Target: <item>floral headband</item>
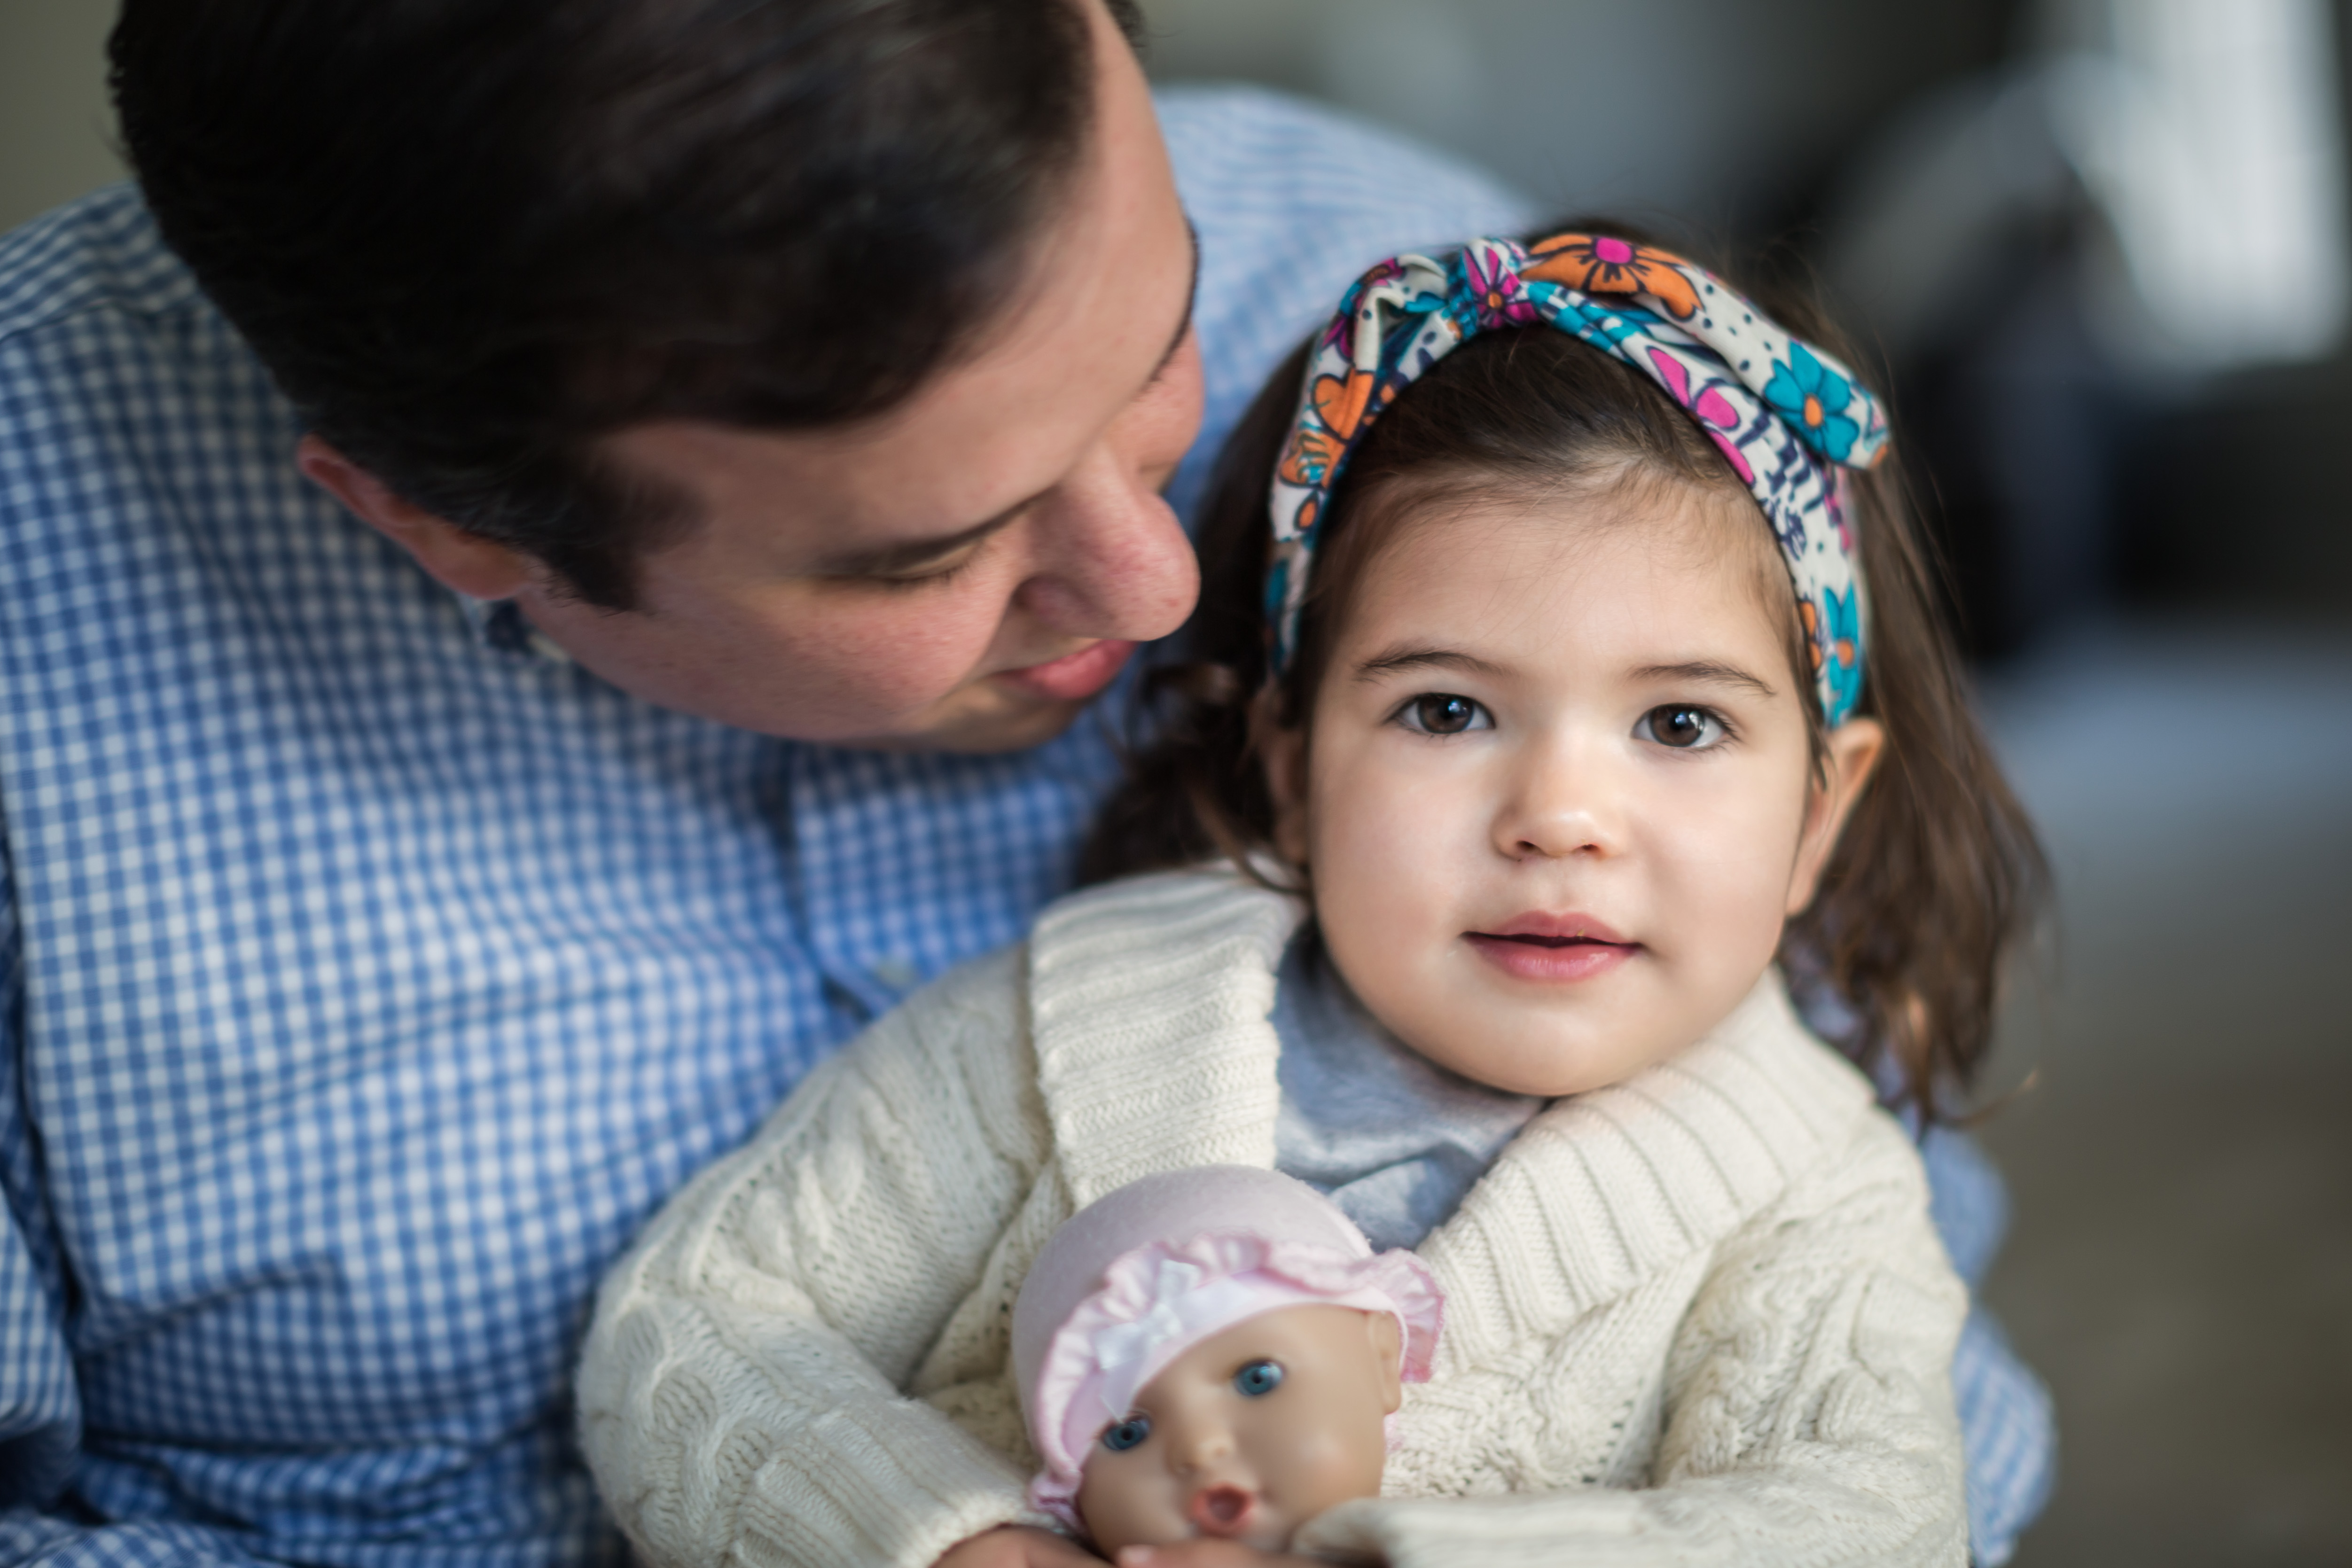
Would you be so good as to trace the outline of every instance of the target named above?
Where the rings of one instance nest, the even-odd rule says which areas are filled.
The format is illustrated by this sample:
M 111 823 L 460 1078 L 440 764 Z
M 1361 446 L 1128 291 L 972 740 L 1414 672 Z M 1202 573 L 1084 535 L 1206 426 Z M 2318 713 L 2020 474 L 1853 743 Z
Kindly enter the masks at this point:
M 1759 504 L 1790 572 L 1825 722 L 1833 727 L 1850 714 L 1862 688 L 1862 602 L 1841 467 L 1871 468 L 1885 455 L 1888 430 L 1878 402 L 1840 361 L 1786 333 L 1719 278 L 1681 257 L 1612 236 L 1566 233 L 1526 246 L 1507 239 L 1475 239 L 1445 263 L 1411 253 L 1381 261 L 1353 284 L 1311 351 L 1300 404 L 1270 489 L 1275 557 L 1265 590 L 1275 672 L 1288 667 L 1327 499 L 1362 435 L 1401 391 L 1473 334 L 1548 323 L 1622 361 L 1655 381 L 1717 444 Z

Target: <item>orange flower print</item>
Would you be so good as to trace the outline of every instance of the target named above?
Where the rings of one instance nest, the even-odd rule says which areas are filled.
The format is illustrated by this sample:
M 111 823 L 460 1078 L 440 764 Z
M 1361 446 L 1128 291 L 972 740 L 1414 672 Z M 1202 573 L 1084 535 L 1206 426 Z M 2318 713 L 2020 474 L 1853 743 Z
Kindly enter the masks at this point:
M 1277 471 L 1286 483 L 1306 486 L 1321 486 L 1362 424 L 1378 379 L 1372 371 L 1353 369 L 1347 374 L 1316 376 L 1308 398 L 1311 419 L 1303 420 L 1286 445 Z M 1391 388 L 1382 402 L 1394 395 Z
M 1353 438 L 1360 423 L 1376 379 L 1370 371 L 1352 370 L 1345 378 L 1325 375 L 1317 377 L 1310 394 L 1310 405 L 1324 425 L 1343 442 Z
M 1332 465 L 1345 449 L 1345 444 L 1325 430 L 1310 425 L 1302 425 L 1295 430 L 1284 451 L 1277 470 L 1279 477 L 1287 484 L 1303 486 L 1321 486 Z
M 1561 284 L 1590 293 L 1630 294 L 1647 293 L 1660 301 L 1675 320 L 1687 319 L 1698 311 L 1699 300 L 1695 287 L 1678 268 L 1686 263 L 1670 253 L 1608 235 L 1564 234 L 1538 242 L 1529 252 L 1536 262 L 1523 273 L 1529 281 L 1542 280 Z

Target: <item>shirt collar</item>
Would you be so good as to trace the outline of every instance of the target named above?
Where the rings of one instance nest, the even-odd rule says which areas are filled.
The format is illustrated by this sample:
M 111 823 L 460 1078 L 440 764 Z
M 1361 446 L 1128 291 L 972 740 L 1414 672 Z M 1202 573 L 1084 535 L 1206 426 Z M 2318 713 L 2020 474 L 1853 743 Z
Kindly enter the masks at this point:
M 496 652 L 565 667 L 574 663 L 567 652 L 530 622 L 513 599 L 482 600 L 452 591 L 451 594 L 478 643 Z

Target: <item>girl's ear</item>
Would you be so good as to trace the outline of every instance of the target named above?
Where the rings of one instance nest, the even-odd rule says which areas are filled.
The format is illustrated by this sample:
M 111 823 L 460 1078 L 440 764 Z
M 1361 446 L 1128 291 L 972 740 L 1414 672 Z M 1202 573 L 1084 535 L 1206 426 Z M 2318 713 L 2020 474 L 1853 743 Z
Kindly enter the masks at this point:
M 1273 694 L 1265 692 L 1256 699 L 1251 720 L 1274 813 L 1274 849 L 1282 859 L 1297 867 L 1307 868 L 1308 846 L 1305 738 L 1303 730 L 1282 727 L 1276 719 Z
M 1854 716 L 1828 733 L 1822 780 L 1811 792 L 1790 885 L 1786 913 L 1792 916 L 1803 911 L 1812 901 L 1822 871 L 1858 799 L 1885 752 L 1885 734 L 1878 720 Z

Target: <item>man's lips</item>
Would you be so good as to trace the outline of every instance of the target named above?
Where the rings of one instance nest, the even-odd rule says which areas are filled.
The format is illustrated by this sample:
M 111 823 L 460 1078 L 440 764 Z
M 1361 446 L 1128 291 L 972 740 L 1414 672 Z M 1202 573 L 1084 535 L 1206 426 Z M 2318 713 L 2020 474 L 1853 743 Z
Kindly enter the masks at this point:
M 1641 950 L 1639 943 L 1628 942 L 1604 923 L 1584 915 L 1529 912 L 1492 930 L 1466 932 L 1464 936 L 1482 957 L 1515 978 L 1544 982 L 1570 982 L 1591 979 L 1612 971 Z
M 1077 701 L 1092 696 L 1111 683 L 1137 645 L 1129 641 L 1099 640 L 1057 659 L 1030 666 L 1000 672 L 996 677 L 1056 701 Z

